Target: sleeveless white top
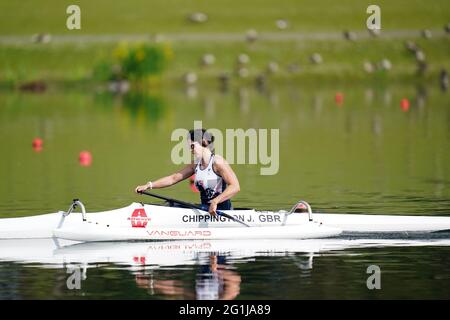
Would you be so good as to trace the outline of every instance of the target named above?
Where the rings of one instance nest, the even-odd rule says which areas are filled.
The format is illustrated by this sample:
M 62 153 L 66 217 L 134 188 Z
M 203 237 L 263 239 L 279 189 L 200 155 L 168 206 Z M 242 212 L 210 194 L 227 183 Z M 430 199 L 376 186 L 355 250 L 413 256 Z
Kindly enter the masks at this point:
M 206 204 L 212 199 L 216 197 L 224 191 L 226 187 L 226 184 L 222 177 L 215 172 L 213 168 L 214 158 L 214 154 L 212 154 L 209 161 L 208 166 L 204 169 L 201 168 L 201 162 L 200 160 L 195 169 L 195 178 L 194 183 L 198 190 L 199 190 L 202 204 Z

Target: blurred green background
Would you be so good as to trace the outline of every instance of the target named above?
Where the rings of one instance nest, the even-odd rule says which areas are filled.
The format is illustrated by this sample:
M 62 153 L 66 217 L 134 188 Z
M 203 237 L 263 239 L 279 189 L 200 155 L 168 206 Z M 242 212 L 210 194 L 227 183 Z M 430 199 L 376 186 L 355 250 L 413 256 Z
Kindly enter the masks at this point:
M 276 72 L 270 72 L 270 80 L 299 79 L 303 81 L 371 81 L 386 77 L 400 81 L 415 81 L 418 67 L 414 55 L 405 48 L 405 41 L 412 39 L 425 55 L 426 69 L 421 78 L 436 81 L 441 68 L 449 68 L 450 41 L 444 28 L 450 21 L 450 4 L 446 1 L 380 1 L 382 31 L 379 37 L 369 37 L 366 27 L 366 9 L 372 2 L 355 0 L 337 1 L 300 1 L 292 0 L 270 1 L 150 1 L 138 0 L 122 2 L 96 1 L 74 1 L 40 0 L 36 1 L 0 1 L 0 84 L 9 88 L 14 87 L 23 82 L 40 79 L 60 84 L 79 85 L 91 80 L 97 80 L 93 71 L 97 65 L 110 60 L 118 43 L 153 43 L 160 40 L 171 47 L 174 57 L 164 73 L 162 82 L 179 82 L 187 72 L 196 72 L 199 81 L 210 82 L 224 73 L 236 75 L 236 60 L 239 54 L 246 53 L 250 59 L 243 76 L 235 76 L 237 83 L 252 81 L 261 75 L 267 75 L 269 64 L 276 65 Z M 66 25 L 66 7 L 72 3 L 81 7 L 81 30 L 67 30 Z M 214 54 L 215 63 L 206 67 L 199 64 L 204 54 Z M 194 13 L 204 13 L 208 19 L 204 22 L 193 22 L 188 18 Z M 392 66 L 387 72 L 375 69 L 386 58 Z M 249 30 L 256 30 L 256 41 L 245 41 Z M 32 42 L 33 35 L 49 35 L 48 40 Z M 314 52 L 321 56 L 322 63 L 315 64 L 310 61 Z M 355 41 L 345 40 L 343 31 L 350 31 L 350 38 L 356 37 Z M 374 72 L 365 71 L 364 63 L 373 64 Z M 285 21 L 283 28 L 277 27 L 277 20 Z M 424 29 L 429 31 L 425 37 L 420 34 Z
M 1 1 L 0 6 L 0 33 L 7 35 L 19 34 L 24 35 L 40 32 L 48 32 L 54 34 L 70 34 L 74 32 L 65 29 L 66 9 L 71 4 L 79 5 L 82 11 L 82 30 L 76 32 L 83 34 L 127 34 L 189 32 L 244 32 L 248 29 L 253 28 L 262 32 L 273 32 L 278 31 L 275 24 L 276 19 L 285 19 L 289 21 L 289 30 L 294 32 L 339 31 L 344 29 L 365 30 L 366 8 L 373 3 L 381 7 L 382 15 L 382 28 L 387 30 L 396 29 L 404 29 L 441 28 L 449 22 L 449 1 L 441 0 L 426 1 L 416 0 L 385 0 L 374 3 L 370 1 L 352 0 L 335 1 L 331 0 L 250 0 L 246 1 L 230 0 L 221 1 L 215 0 L 134 0 L 115 2 L 104 0 L 87 1 L 25 0 L 23 1 Z M 187 17 L 194 12 L 201 12 L 207 14 L 209 18 L 205 25 L 189 23 Z

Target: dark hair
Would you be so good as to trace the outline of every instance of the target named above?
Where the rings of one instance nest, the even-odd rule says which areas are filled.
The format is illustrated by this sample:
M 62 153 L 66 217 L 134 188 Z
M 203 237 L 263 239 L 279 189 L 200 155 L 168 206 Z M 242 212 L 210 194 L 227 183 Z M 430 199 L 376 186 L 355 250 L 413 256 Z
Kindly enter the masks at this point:
M 208 147 L 212 150 L 212 146 L 211 146 L 214 141 L 214 136 L 209 132 L 205 129 L 193 129 L 189 131 L 189 136 L 190 140 L 194 142 L 198 142 L 200 144 L 204 147 Z

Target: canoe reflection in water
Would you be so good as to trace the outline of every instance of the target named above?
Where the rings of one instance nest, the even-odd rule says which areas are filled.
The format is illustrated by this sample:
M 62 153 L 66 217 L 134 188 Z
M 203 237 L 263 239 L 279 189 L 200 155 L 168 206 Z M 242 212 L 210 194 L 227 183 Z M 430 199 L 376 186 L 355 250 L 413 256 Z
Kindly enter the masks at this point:
M 148 289 L 151 295 L 159 294 L 163 295 L 167 298 L 186 299 L 192 300 L 196 299 L 201 300 L 231 300 L 236 298 L 240 292 L 241 276 L 228 265 L 226 263 L 226 256 L 211 254 L 209 257 L 209 264 L 202 264 L 199 271 L 196 275 L 195 288 L 186 288 L 185 283 L 181 280 L 173 280 L 155 279 L 154 274 L 137 274 L 135 279 L 138 287 Z
M 157 298 L 174 299 L 234 299 L 240 296 L 242 280 L 241 275 L 247 268 L 240 268 L 236 266 L 252 263 L 259 259 L 275 257 L 286 257 L 301 270 L 301 276 L 307 279 L 311 279 L 314 258 L 318 259 L 326 253 L 343 256 L 355 254 L 353 249 L 368 248 L 436 246 L 450 247 L 450 235 L 437 233 L 433 234 L 418 235 L 414 238 L 398 235 L 390 235 L 391 239 L 375 239 L 369 235 L 325 239 L 291 240 L 274 239 L 266 240 L 193 240 L 140 242 L 97 242 L 83 243 L 54 239 L 36 239 L 0 240 L 0 261 L 15 262 L 37 266 L 47 269 L 78 269 L 82 279 L 81 294 L 90 280 L 89 269 L 98 268 L 127 270 L 133 274 L 136 285 L 147 290 L 149 294 Z M 63 278 L 59 279 L 62 290 L 64 290 L 70 273 L 65 271 Z

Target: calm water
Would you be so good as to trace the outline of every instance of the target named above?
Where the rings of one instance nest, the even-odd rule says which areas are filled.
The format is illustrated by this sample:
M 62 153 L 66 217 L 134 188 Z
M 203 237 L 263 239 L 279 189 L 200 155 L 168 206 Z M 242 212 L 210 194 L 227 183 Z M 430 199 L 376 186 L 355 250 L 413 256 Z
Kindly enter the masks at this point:
M 4 240 L 0 245 L 3 250 L 0 265 L 0 299 L 70 299 L 75 298 L 90 299 L 94 298 L 135 299 L 418 299 L 448 299 L 450 283 L 450 240 L 446 239 L 418 240 L 409 239 L 384 241 L 345 239 L 308 240 L 267 242 L 261 241 L 191 241 L 78 244 L 57 248 L 51 240 L 17 241 L 8 243 L 15 249 L 8 249 Z M 374 273 L 367 273 L 367 268 L 374 265 L 380 268 L 379 289 L 369 290 L 366 281 Z M 76 274 L 79 278 L 79 288 L 75 279 Z
M 89 211 L 117 208 L 135 201 L 147 200 L 132 193 L 136 185 L 172 172 L 180 167 L 171 162 L 171 132 L 177 128 L 192 128 L 194 120 L 202 120 L 205 127 L 220 128 L 271 128 L 280 130 L 279 173 L 272 176 L 260 176 L 261 165 L 232 165 L 240 180 L 242 192 L 235 198 L 234 205 L 264 209 L 288 209 L 299 199 L 307 200 L 317 211 L 350 213 L 450 215 L 450 97 L 436 88 L 390 85 L 383 87 L 309 87 L 287 84 L 261 91 L 252 87 L 220 91 L 215 88 L 175 88 L 146 93 L 130 93 L 122 97 L 100 92 L 50 92 L 43 94 L 0 93 L 0 217 L 24 216 L 65 210 L 73 198 L 81 198 Z M 151 243 L 135 249 L 137 255 L 118 253 L 109 248 L 104 249 L 71 247 L 75 257 L 59 248 L 44 244 L 35 248 L 36 257 L 25 250 L 12 255 L 2 249 L 0 267 L 0 298 L 135 298 L 152 299 L 195 298 L 278 299 L 331 298 L 450 298 L 450 248 L 446 244 L 447 237 L 444 233 L 438 243 L 396 243 L 381 243 L 376 246 L 339 244 L 338 250 L 297 247 L 263 253 L 265 248 L 216 249 L 213 244 L 197 249 L 197 244 L 181 243 L 191 249 L 186 255 L 163 248 L 158 251 Z M 87 262 L 86 280 L 81 281 L 82 290 L 68 290 L 66 284 L 68 267 L 78 268 Z M 198 195 L 192 192 L 187 181 L 160 193 L 188 201 L 197 201 Z M 379 264 L 382 274 L 382 290 L 367 290 L 367 266 Z M 79 166 L 78 153 L 88 149 L 93 155 L 92 166 Z M 45 141 L 41 152 L 34 151 L 30 143 L 37 136 Z M 344 104 L 336 105 L 334 97 L 337 90 L 345 93 Z M 410 108 L 400 108 L 401 98 L 410 99 Z M 171 262 L 160 260 L 160 256 L 174 258 Z M 13 248 L 23 246 L 17 243 L 8 245 Z M 39 256 L 40 249 L 50 251 Z

